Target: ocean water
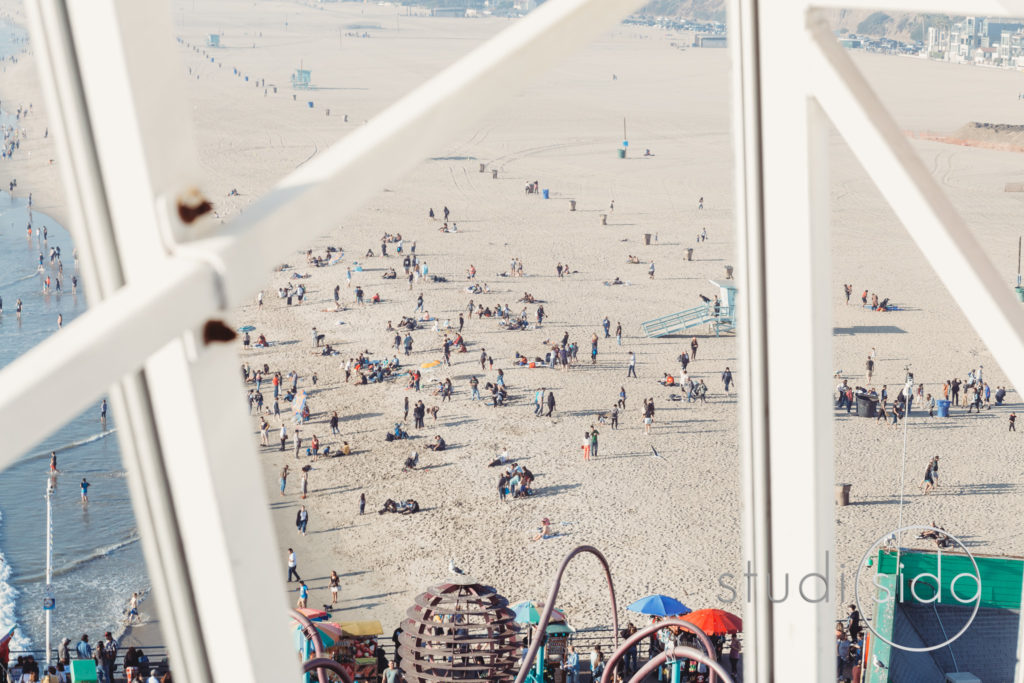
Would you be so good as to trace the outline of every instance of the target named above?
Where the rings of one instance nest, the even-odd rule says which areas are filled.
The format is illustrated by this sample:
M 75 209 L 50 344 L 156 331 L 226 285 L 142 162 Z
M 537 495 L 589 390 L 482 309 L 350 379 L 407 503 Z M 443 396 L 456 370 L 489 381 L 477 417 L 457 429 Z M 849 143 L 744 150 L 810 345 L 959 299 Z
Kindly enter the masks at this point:
M 45 571 L 46 508 L 44 494 L 48 479 L 49 451 L 57 449 L 59 473 L 53 503 L 54 535 L 53 591 L 57 605 L 52 618 L 54 647 L 65 635 L 75 641 L 85 632 L 95 641 L 107 630 L 118 633 L 125 608 L 132 591 L 148 592 L 148 580 L 115 433 L 117 423 L 109 410 L 105 427 L 100 423 L 98 403 L 44 440 L 0 475 L 0 634 L 16 623 L 18 627 L 12 649 L 41 649 L 45 643 L 43 602 Z M 32 228 L 47 229 L 47 241 L 34 231 L 30 239 L 26 235 L 29 214 L 26 196 L 33 188 L 17 187 L 14 198 L 0 191 L 0 296 L 4 305 L 0 320 L 0 369 L 56 332 L 58 313 L 66 326 L 86 310 L 85 284 L 80 277 L 77 296 L 71 293 L 71 277 L 75 275 L 74 246 L 68 232 L 48 216 L 32 211 Z M 8 59 L 24 48 L 24 31 L 0 23 L 0 56 Z M 43 294 L 44 276 L 57 277 L 57 265 L 49 263 L 49 249 L 59 245 L 64 269 L 63 292 Z M 81 505 L 79 484 L 84 476 L 90 483 L 88 506 Z M 0 161 L 0 185 L 6 190 L 10 180 L 5 161 Z M 15 302 L 19 297 L 24 303 L 20 323 L 15 316 Z M 5 111 L 0 121 L 9 125 L 17 121 Z M 41 251 L 46 265 L 43 273 L 37 269 Z M 6 100 L 0 104 L 5 109 L 11 106 Z

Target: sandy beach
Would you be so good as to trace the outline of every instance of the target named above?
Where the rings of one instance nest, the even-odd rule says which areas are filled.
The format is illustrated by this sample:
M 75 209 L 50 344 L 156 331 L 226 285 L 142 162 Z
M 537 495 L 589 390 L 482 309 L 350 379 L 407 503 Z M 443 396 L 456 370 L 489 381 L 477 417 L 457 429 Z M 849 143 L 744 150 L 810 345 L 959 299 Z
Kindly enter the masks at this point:
M 270 446 L 260 450 L 277 528 L 283 582 L 287 547 L 296 549 L 299 572 L 311 587 L 310 607 L 330 602 L 326 579 L 332 569 L 341 575 L 341 619 L 379 619 L 389 634 L 418 593 L 446 577 L 449 560 L 513 600 L 544 599 L 562 555 L 579 544 L 593 544 L 609 556 L 622 606 L 654 591 L 674 596 L 691 607 L 743 608 L 722 601 L 721 574 L 742 574 L 736 395 L 724 393 L 720 376 L 727 365 L 744 391 L 734 338 L 695 328 L 700 350 L 688 373 L 708 385 L 707 403 L 669 400 L 681 392 L 657 384 L 665 372 L 677 375 L 690 335 L 651 340 L 641 334 L 641 322 L 695 306 L 714 293 L 735 253 L 728 51 L 675 48 L 681 36 L 623 25 L 577 56 L 538 77 L 535 84 L 373 199 L 310 247 L 319 256 L 330 246 L 345 249 L 340 263 L 315 268 L 300 251 L 280 255 L 284 270 L 268 275 L 262 310 L 253 303 L 233 313 L 234 326 L 253 325 L 271 347 L 240 351 L 244 364 L 299 375 L 312 415 L 300 432 L 335 451 L 347 440 L 354 454 L 311 463 L 293 458 L 289 403 L 280 403 L 289 434 L 286 452 L 277 450 L 278 419 L 271 417 Z M 389 6 L 266 2 L 254 14 L 248 2 L 215 0 L 176 4 L 183 67 L 195 116 L 204 190 L 227 221 L 284 175 L 508 23 L 505 18 L 452 19 L 406 16 Z M 934 397 L 945 381 L 983 365 L 987 383 L 1009 388 L 1008 404 L 968 416 L 956 406 L 950 418 L 930 418 L 916 406 L 908 430 L 905 524 L 940 523 L 982 554 L 1024 555 L 1024 535 L 1008 525 L 1021 507 L 1020 435 L 1007 432 L 1007 416 L 1021 400 L 841 139 L 833 137 L 831 174 L 835 369 L 853 385 L 864 383 L 865 358 L 876 349 L 875 387 L 902 385 L 906 364 Z M 856 61 L 906 130 L 952 131 L 970 121 L 1023 123 L 1015 73 L 856 53 Z M 871 543 L 897 526 L 903 430 L 840 412 L 835 420 L 835 457 L 836 481 L 852 483 L 853 506 L 836 508 L 836 567 L 850 587 L 855 565 Z M 1008 288 L 1015 282 L 1017 228 L 1024 195 L 1003 192 L 1004 183 L 1023 181 L 1019 154 L 914 141 L 915 148 L 982 242 Z M 407 378 L 364 386 L 345 382 L 343 366 L 348 358 L 390 359 L 394 351 L 387 325 L 413 315 L 418 295 L 441 329 L 428 322 L 413 332 L 413 354 L 398 353 L 404 370 L 442 358 L 441 343 L 470 302 L 527 311 L 530 329 L 507 332 L 494 317 L 465 319 L 466 354 L 452 353 L 452 366 L 424 370 L 420 392 L 407 389 Z M 9 167 L 42 209 L 61 219 L 63 202 L 54 168 L 34 163 L 52 157 L 52 140 L 38 139 L 44 116 L 30 58 L 7 68 L 0 96 L 35 103 L 27 145 L 34 156 Z M 609 625 L 606 589 L 593 561 L 571 566 L 559 602 L 577 629 Z M 500 502 L 490 461 L 504 450 L 536 474 L 533 497 Z M 540 356 L 566 333 L 581 349 L 570 371 L 514 367 L 513 355 Z M 379 256 L 383 234 L 398 234 L 443 282 L 405 281 L 401 255 Z M 413 439 L 385 443 L 384 435 L 402 421 L 404 398 L 440 408 L 420 431 L 403 421 Z M 469 379 L 492 383 L 502 369 L 511 402 L 497 409 L 470 399 Z M 926 465 L 935 454 L 942 454 L 941 487 L 925 497 L 916 490 Z M 617 431 L 597 422 L 623 388 L 629 397 Z M 532 394 L 541 387 L 556 393 L 553 417 L 535 418 Z M 858 305 L 864 288 L 903 308 L 879 314 Z M 375 514 L 386 499 L 419 501 L 417 515 Z M 580 445 L 593 424 L 600 430 L 600 454 L 584 463 Z M 313 90 L 295 91 L 287 80 L 299 63 L 312 71 Z M 288 283 L 305 285 L 305 301 L 288 306 L 276 292 Z M 657 410 L 651 435 L 645 434 L 640 404 L 653 397 Z M 308 536 L 296 534 L 295 513 L 303 502 L 310 511 Z M 322 357 L 310 339 L 313 326 L 339 354 Z M 623 325 L 622 346 L 603 336 L 602 321 Z M 490 293 L 470 294 L 466 274 L 471 265 Z M 299 500 L 299 467 L 309 463 L 310 496 Z M 555 537 L 530 542 L 544 517 L 550 518 Z M 544 305 L 544 324 L 535 328 L 537 304 L 518 303 L 526 291 Z M 450 403 L 432 392 L 447 377 L 455 388 Z M 402 464 L 414 449 L 420 454 L 420 469 L 404 473 Z M 524 278 L 502 276 L 516 257 L 523 263 Z M 459 232 L 440 233 L 443 206 Z M 284 498 L 277 491 L 282 465 L 291 469 Z M 357 306 L 356 286 L 382 301 Z M 426 449 L 437 434 L 450 445 L 440 454 Z M 207 34 L 222 31 L 221 48 L 205 48 Z M 626 377 L 630 351 L 637 353 L 637 379 Z M 535 179 L 551 199 L 523 191 Z M 625 119 L 629 157 L 618 159 Z M 333 437 L 327 421 L 336 410 L 341 434 Z M 590 341 L 599 335 L 597 363 L 589 363 Z M 853 284 L 853 303 L 843 302 L 842 284 Z M 556 276 L 558 263 L 570 265 L 570 276 Z M 357 514 L 360 494 L 367 498 L 366 515 Z M 494 367 L 480 368 L 484 348 Z M 273 403 L 268 376 L 261 391 Z M 345 310 L 335 313 L 334 287 Z M 796 394 L 790 409 L 807 407 Z M 796 307 L 806 294 L 791 292 Z

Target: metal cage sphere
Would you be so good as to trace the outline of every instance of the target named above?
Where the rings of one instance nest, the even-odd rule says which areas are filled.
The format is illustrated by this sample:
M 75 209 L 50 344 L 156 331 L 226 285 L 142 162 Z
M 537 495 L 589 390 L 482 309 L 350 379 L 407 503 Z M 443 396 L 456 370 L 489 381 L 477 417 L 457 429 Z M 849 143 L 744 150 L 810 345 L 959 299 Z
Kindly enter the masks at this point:
M 402 675 L 407 683 L 512 683 L 516 673 L 518 628 L 507 600 L 493 588 L 478 584 L 468 577 L 462 580 L 433 587 L 418 596 L 401 625 L 398 653 Z

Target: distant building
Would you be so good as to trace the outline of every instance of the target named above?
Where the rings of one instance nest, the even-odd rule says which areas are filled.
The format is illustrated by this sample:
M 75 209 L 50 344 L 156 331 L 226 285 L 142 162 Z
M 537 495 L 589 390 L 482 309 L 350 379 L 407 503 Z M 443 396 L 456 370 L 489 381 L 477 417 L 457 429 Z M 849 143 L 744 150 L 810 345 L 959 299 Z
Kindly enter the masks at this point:
M 907 647 L 926 648 L 947 641 L 967 623 L 971 625 L 956 637 L 954 646 L 922 651 L 894 648 L 879 638 L 869 638 L 868 660 L 865 683 L 960 680 L 1007 681 L 1014 680 L 1024 562 L 1019 558 L 975 555 L 976 567 L 965 554 L 949 550 L 940 553 L 903 549 L 898 557 L 894 550 L 879 550 L 873 582 L 879 593 L 873 597 L 874 616 L 872 625 L 882 637 Z
M 536 0 L 515 0 L 513 4 L 513 9 L 518 12 L 527 13 L 531 11 L 537 7 L 537 3 Z
M 725 35 L 695 35 L 693 47 L 708 48 L 723 48 L 727 47 L 727 40 Z
M 431 16 L 438 17 L 456 17 L 461 18 L 466 16 L 466 9 L 457 7 L 440 7 L 431 9 Z
M 1024 22 L 998 21 L 987 18 L 968 17 L 949 26 L 929 26 L 925 36 L 926 53 L 928 57 L 952 62 L 982 64 L 987 66 L 1016 67 L 1024 66 Z

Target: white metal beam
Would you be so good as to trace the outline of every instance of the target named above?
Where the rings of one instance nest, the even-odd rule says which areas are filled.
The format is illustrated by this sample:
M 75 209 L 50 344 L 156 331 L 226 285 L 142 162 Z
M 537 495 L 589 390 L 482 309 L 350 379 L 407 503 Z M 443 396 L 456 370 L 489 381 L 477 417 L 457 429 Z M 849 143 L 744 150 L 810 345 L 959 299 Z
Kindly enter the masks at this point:
M 772 664 L 770 673 L 759 669 L 760 681 L 832 680 L 835 676 L 834 641 L 832 630 L 834 590 L 827 593 L 820 580 L 799 583 L 807 574 L 835 575 L 829 568 L 833 555 L 833 486 L 831 392 L 830 256 L 827 224 L 828 189 L 826 184 L 820 114 L 811 101 L 803 74 L 812 55 L 805 27 L 806 4 L 797 0 L 776 0 L 757 14 L 758 75 L 760 82 L 760 167 L 752 173 L 755 180 L 759 177 L 763 209 L 763 279 L 751 282 L 751 322 L 763 320 L 763 327 L 750 326 L 751 348 L 767 350 L 767 384 L 750 387 L 752 406 L 767 419 L 767 483 L 771 504 L 762 543 L 768 543 L 769 566 L 754 566 L 756 591 L 771 591 Z M 803 306 L 792 306 L 794 292 L 803 296 Z
M 743 532 L 743 567 L 769 567 L 771 562 L 768 415 L 768 361 L 767 304 L 763 286 L 745 288 L 739 311 L 737 358 L 744 382 L 739 391 L 740 452 Z M 728 6 L 729 44 L 732 60 L 732 98 L 735 194 L 737 223 L 737 261 L 740 282 L 761 284 L 765 278 L 762 185 L 760 85 L 757 32 L 757 0 L 731 0 Z M 757 591 L 744 602 L 744 679 L 750 683 L 770 683 L 773 647 L 772 606 L 765 591 Z
M 122 344 L 146 338 L 141 331 L 162 316 L 173 331 L 146 365 L 145 375 L 126 380 L 125 397 L 139 399 L 113 406 L 131 417 L 131 437 L 145 444 L 126 443 L 134 506 L 151 530 L 161 531 L 157 544 L 147 538 L 147 560 L 172 563 L 172 573 L 159 565 L 152 576 L 159 596 L 181 600 L 160 604 L 165 626 L 184 649 L 171 653 L 176 667 L 191 680 L 233 680 L 274 681 L 298 674 L 289 646 L 282 580 L 273 558 L 279 554 L 252 440 L 245 436 L 252 429 L 241 406 L 236 356 L 225 346 L 211 347 L 182 338 L 205 312 L 222 309 L 220 278 L 205 261 L 193 262 L 198 281 L 178 288 L 152 271 L 154 264 L 166 263 L 170 272 L 181 273 L 189 257 L 167 258 L 172 242 L 162 227 L 175 224 L 162 197 L 180 194 L 197 171 L 183 88 L 178 70 L 169 6 L 120 0 L 73 3 L 68 12 L 96 158 L 112 220 L 112 226 L 86 225 L 88 233 L 102 233 L 115 246 L 127 293 L 155 285 L 178 297 L 172 309 L 154 308 L 137 317 L 136 329 L 123 336 Z M 230 458 L 225 457 L 227 436 L 233 441 Z
M 631 11 L 641 0 L 552 0 L 407 96 L 369 123 L 287 177 L 236 221 L 223 227 L 220 234 L 173 247 L 172 261 L 207 260 L 221 275 L 217 305 L 227 310 L 249 300 L 284 253 L 298 249 L 335 226 L 340 219 L 485 112 L 497 106 L 551 64 L 585 44 Z M 125 149 L 131 141 L 140 146 L 142 131 L 123 115 L 138 107 L 164 124 L 146 131 L 153 156 L 165 154 L 168 126 L 178 130 L 181 117 L 169 102 L 166 117 L 155 103 L 162 97 L 176 101 L 183 95 L 173 86 L 181 78 L 168 76 L 167 89 L 153 88 L 153 73 L 138 73 L 152 58 L 136 62 L 131 75 L 142 82 L 139 92 L 147 102 L 140 104 L 129 91 L 113 92 L 115 83 L 108 73 L 93 76 L 92 86 L 107 95 L 95 98 L 94 107 L 116 98 L 127 107 L 109 120 L 97 118 L 97 134 Z M 153 178 L 157 201 L 148 194 L 121 195 L 113 206 L 115 224 L 127 226 L 158 219 L 176 235 L 185 231 L 179 220 L 163 212 L 155 219 L 156 206 L 174 207 L 177 195 L 189 187 L 187 176 L 168 170 L 146 158 L 131 166 L 115 163 L 104 171 L 126 178 Z M 35 419 L 43 434 L 64 424 L 50 416 L 74 414 L 72 409 L 60 403 L 70 399 L 69 392 L 57 390 L 50 397 L 51 412 Z M 91 50 L 89 62 L 109 64 L 113 72 L 129 77 L 124 67 L 117 65 L 116 45 L 94 45 L 87 35 L 78 41 Z M 0 382 L 16 393 L 28 387 L 24 360 L 18 360 L 0 372 Z M 158 256 L 155 242 L 146 256 L 133 259 L 134 270 L 125 264 L 129 287 L 147 278 L 148 265 Z M 70 369 L 70 360 L 56 355 L 50 361 L 58 378 Z M 142 241 L 146 231 L 126 230 L 118 239 L 126 244 Z M 150 32 L 133 39 L 136 49 L 143 50 L 147 40 L 159 41 Z M 124 322 L 124 333 L 149 324 L 142 318 Z M 0 427 L 5 409 L 14 403 L 0 398 Z M 195 301 L 199 311 L 208 309 L 209 297 Z M 81 5 L 82 20 L 92 13 L 92 5 Z M 81 316 L 76 323 L 99 313 L 98 307 Z M 151 18 L 161 14 L 149 5 L 143 5 Z M 80 332 L 71 326 L 64 333 L 75 338 Z M 121 352 L 115 346 L 106 350 L 111 358 Z M 106 382 L 115 382 L 119 374 L 107 373 Z M 165 229 L 159 249 L 168 249 Z M 20 382 L 8 383 L 17 370 Z M 106 21 L 121 21 L 109 12 Z
M 284 628 L 250 629 L 249 624 L 275 624 L 284 602 L 271 596 L 280 594 L 269 514 L 239 397 L 236 356 L 226 347 L 213 348 L 168 334 L 169 343 L 147 363 L 145 377 L 130 381 L 148 406 L 124 405 L 123 410 L 140 419 L 131 439 L 150 439 L 149 448 L 133 449 L 139 468 L 164 477 L 134 476 L 133 494 L 141 487 L 170 505 L 146 510 L 156 521 L 181 525 L 180 548 L 160 548 L 146 557 L 184 553 L 186 577 L 193 593 L 188 606 L 175 606 L 167 626 L 175 627 L 174 613 L 199 612 L 195 630 L 208 634 L 204 648 L 182 653 L 190 679 L 275 680 L 292 675 Z M 167 272 L 186 272 L 182 259 L 206 261 L 220 268 L 219 290 L 202 277 L 188 291 L 178 290 L 180 305 L 202 302 L 185 314 L 180 310 L 162 310 L 171 329 L 186 330 L 214 301 L 219 310 L 248 298 L 283 249 L 293 249 L 336 223 L 339 212 L 353 208 L 435 146 L 439 135 L 451 134 L 509 90 L 511 81 L 524 84 L 540 67 L 594 36 L 633 6 L 610 0 L 562 0 L 511 30 L 492 53 L 476 53 L 382 116 L 378 123 L 305 168 L 247 215 L 255 219 L 224 236 L 209 238 L 168 259 Z M 174 72 L 169 14 L 126 0 L 71 5 L 69 13 L 91 131 L 112 222 L 120 272 L 106 271 L 113 282 L 121 275 L 128 284 L 122 298 L 138 302 L 153 294 L 143 285 L 153 282 L 152 264 L 174 249 L 172 238 L 187 232 L 170 212 L 195 172 L 184 101 Z M 153 327 L 148 338 L 138 335 L 150 316 L 139 316 L 134 325 L 124 325 L 131 311 L 114 309 L 115 300 L 88 314 L 61 338 L 55 374 L 73 358 L 68 346 L 82 342 L 94 368 L 116 377 L 131 358 L 112 368 L 104 360 L 118 352 L 88 336 L 123 331 L 125 340 L 144 339 L 147 347 L 168 330 Z M 232 658 L 212 657 L 209 635 L 217 633 L 219 652 L 232 651 Z M 110 232 L 94 215 L 85 233 Z M 28 364 L 23 362 L 1 376 L 18 378 Z M 33 432 L 47 428 L 36 421 Z
M 206 263 L 161 259 L 151 265 L 151 282 L 120 289 L 87 314 L 83 315 L 24 354 L 3 373 L 3 381 L 18 390 L 0 392 L 0 433 L 6 433 L 4 448 L 0 452 L 0 470 L 9 465 L 49 433 L 70 421 L 98 399 L 112 383 L 141 368 L 147 358 L 181 333 L 182 328 L 199 326 L 214 309 L 201 303 L 217 293 L 217 276 Z M 56 387 L 61 387 L 62 400 L 55 400 Z
M 1024 387 L 1024 316 L 1008 282 L 1003 281 L 983 249 L 862 75 L 822 21 L 813 21 L 808 28 L 816 48 L 810 71 L 814 94 L 853 152 L 888 202 L 949 292 L 1014 384 Z
M 406 96 L 364 125 L 284 179 L 275 189 L 222 231 L 221 235 L 201 247 L 233 276 L 225 282 L 227 304 L 232 307 L 249 300 L 265 280 L 265 272 L 281 261 L 281 255 L 306 244 L 336 226 L 337 222 L 485 113 L 492 110 L 560 60 L 586 45 L 642 4 L 644 0 L 550 0 Z
M 48 104 L 49 118 L 62 162 L 60 166 L 72 219 L 68 226 L 83 257 L 80 262 L 89 301 L 92 305 L 117 294 L 125 279 L 111 228 L 108 206 L 72 38 L 69 18 L 62 0 L 39 0 L 26 3 L 40 78 Z M 110 388 L 111 406 L 118 418 L 118 436 L 145 558 L 153 588 L 152 595 L 162 614 L 162 634 L 179 677 L 188 680 L 205 680 L 210 677 L 200 627 L 197 621 L 188 568 L 181 552 L 181 536 L 161 461 L 161 453 L 144 376 L 135 371 Z M 180 294 L 174 276 L 162 277 L 158 268 L 149 282 L 164 287 L 169 294 Z M 156 301 L 151 308 L 139 310 L 141 314 L 164 309 L 164 302 Z M 216 280 L 198 275 L 189 278 L 189 284 Z M 141 290 L 119 292 L 125 297 L 139 296 Z M 94 364 L 82 362 L 71 365 L 75 368 L 91 368 Z M 97 388 L 84 379 L 79 387 Z M 119 347 L 123 336 L 113 336 Z M 107 311 L 118 311 L 119 306 L 110 306 Z

